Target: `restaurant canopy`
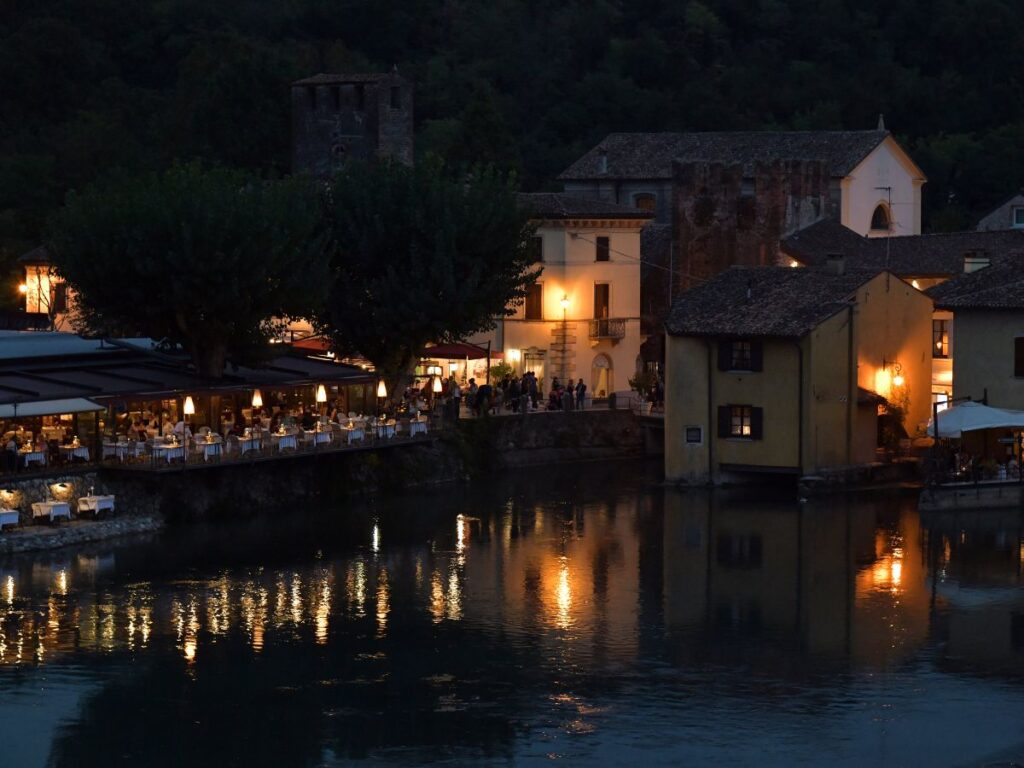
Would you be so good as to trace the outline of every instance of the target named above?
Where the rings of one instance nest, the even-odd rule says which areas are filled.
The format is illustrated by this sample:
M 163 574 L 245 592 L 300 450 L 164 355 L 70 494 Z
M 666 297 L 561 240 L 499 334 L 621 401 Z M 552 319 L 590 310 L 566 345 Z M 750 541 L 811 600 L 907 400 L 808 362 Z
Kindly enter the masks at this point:
M 487 349 L 469 343 L 460 342 L 456 343 L 436 345 L 423 350 L 423 358 L 440 359 L 481 359 L 489 356 L 496 357 L 495 353 L 489 353 Z
M 958 438 L 965 432 L 989 429 L 1024 429 L 1024 412 L 995 408 L 976 402 L 966 402 L 946 409 L 938 413 L 938 432 L 936 436 L 936 426 L 933 419 L 928 422 L 928 435 L 944 438 Z
M 15 403 L 0 404 L 0 418 L 12 418 L 57 415 L 105 410 L 105 407 L 85 398 L 67 398 L 62 399 Z

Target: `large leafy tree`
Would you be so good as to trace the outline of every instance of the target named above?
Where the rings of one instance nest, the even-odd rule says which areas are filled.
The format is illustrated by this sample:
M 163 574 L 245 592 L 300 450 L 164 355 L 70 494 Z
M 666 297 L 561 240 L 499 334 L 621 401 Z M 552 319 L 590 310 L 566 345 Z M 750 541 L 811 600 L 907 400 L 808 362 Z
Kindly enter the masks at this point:
M 76 293 L 76 330 L 95 335 L 138 333 L 182 346 L 190 355 L 199 374 L 220 378 L 227 363 L 254 363 L 267 353 L 268 341 L 286 317 L 309 314 L 323 298 L 330 261 L 330 233 L 325 229 L 319 191 L 303 178 L 266 182 L 254 174 L 191 164 L 156 173 L 103 183 L 69 196 L 66 205 L 52 220 L 49 244 L 54 265 Z
M 528 249 L 533 228 L 517 205 L 513 182 L 494 170 L 475 170 L 467 174 L 451 175 L 438 163 L 429 161 L 412 168 L 396 163 L 355 163 L 333 179 L 327 209 L 336 247 L 334 283 L 317 323 L 342 352 L 363 354 L 383 374 L 393 394 L 402 388 L 427 343 L 454 341 L 494 327 L 495 317 L 510 314 L 539 274 Z

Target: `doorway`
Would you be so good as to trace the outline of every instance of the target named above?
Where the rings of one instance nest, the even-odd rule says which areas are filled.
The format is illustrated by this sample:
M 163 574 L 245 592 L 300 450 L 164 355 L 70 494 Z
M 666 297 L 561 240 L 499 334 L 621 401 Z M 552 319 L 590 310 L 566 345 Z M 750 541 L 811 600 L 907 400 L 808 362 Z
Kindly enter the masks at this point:
M 594 398 L 605 398 L 609 396 L 613 390 L 613 368 L 611 359 L 606 354 L 599 354 L 594 359 L 592 366 L 591 392 Z

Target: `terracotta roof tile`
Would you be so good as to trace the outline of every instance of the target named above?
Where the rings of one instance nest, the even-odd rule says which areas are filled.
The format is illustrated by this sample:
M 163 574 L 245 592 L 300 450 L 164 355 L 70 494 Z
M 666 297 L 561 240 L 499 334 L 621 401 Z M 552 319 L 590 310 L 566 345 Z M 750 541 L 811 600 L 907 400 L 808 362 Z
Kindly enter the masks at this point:
M 1016 310 L 1024 309 L 1024 251 L 995 257 L 991 266 L 969 273 L 961 273 L 955 277 L 931 288 L 926 292 L 933 300 L 937 308 L 954 310 L 971 309 Z
M 823 270 L 782 267 L 732 267 L 684 294 L 674 304 L 665 328 L 671 335 L 800 338 L 831 316 L 849 306 L 852 296 L 859 287 L 873 278 L 877 273 L 854 271 L 839 275 Z
M 651 219 L 655 216 L 653 212 L 600 200 L 593 200 L 563 193 L 522 193 L 517 196 L 520 204 L 532 217 L 552 219 L 569 218 L 616 218 Z

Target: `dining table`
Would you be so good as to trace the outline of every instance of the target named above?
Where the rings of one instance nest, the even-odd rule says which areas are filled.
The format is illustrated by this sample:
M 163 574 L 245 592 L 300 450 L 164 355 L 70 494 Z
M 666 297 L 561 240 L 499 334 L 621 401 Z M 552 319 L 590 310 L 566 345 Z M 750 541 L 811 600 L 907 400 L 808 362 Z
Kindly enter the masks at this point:
M 151 449 L 155 459 L 164 459 L 169 465 L 173 459 L 180 459 L 184 461 L 186 458 L 186 453 L 185 446 L 181 443 L 164 443 L 157 441 L 152 444 Z
M 70 505 L 66 502 L 52 500 L 32 503 L 33 518 L 48 517 L 51 522 L 59 518 L 71 519 L 71 512 Z
M 222 453 L 223 439 L 218 436 L 208 435 L 204 437 L 197 437 L 194 442 L 196 452 L 202 454 L 204 462 L 208 462 L 211 457 L 219 457 Z
M 272 445 L 280 452 L 288 449 L 297 450 L 297 440 L 295 435 L 285 432 L 275 432 L 270 435 Z
M 346 437 L 347 444 L 350 445 L 356 442 L 362 442 L 365 438 L 365 429 L 363 424 L 351 423 L 347 425 L 339 425 L 341 431 Z
M 90 457 L 89 448 L 79 444 L 59 445 L 60 451 L 65 460 L 80 459 L 84 461 L 89 461 Z
M 25 468 L 28 468 L 29 464 L 37 463 L 43 466 L 47 465 L 47 455 L 45 450 L 19 450 L 18 455 Z
M 238 437 L 239 450 L 241 456 L 248 452 L 260 450 L 262 447 L 262 438 L 255 436 L 249 435 L 247 436 Z

